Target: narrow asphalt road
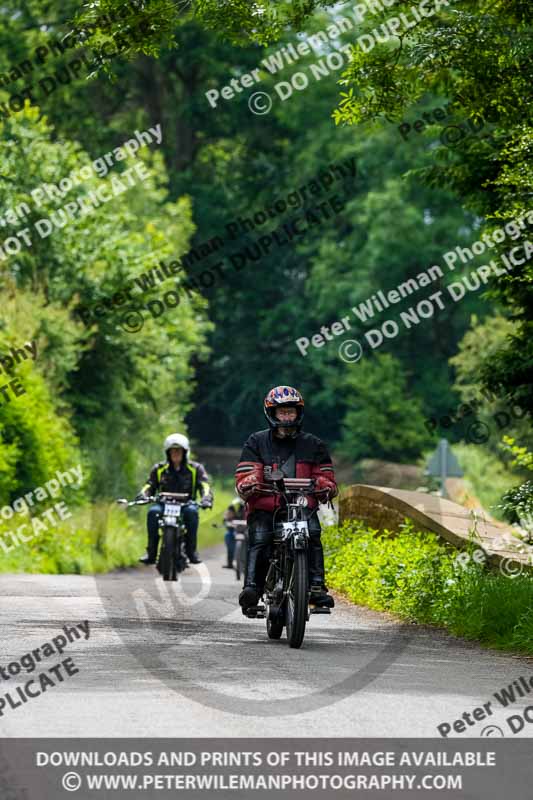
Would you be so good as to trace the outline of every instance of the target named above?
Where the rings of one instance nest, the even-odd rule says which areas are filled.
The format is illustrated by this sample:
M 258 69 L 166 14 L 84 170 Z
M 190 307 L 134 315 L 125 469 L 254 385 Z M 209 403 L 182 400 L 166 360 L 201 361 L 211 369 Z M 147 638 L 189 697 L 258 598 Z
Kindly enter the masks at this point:
M 221 568 L 223 549 L 210 550 L 200 568 L 190 569 L 178 583 L 164 583 L 151 568 L 132 569 L 103 576 L 0 575 L 0 668 L 10 664 L 62 634 L 62 627 L 89 621 L 89 639 L 78 629 L 80 638 L 68 643 L 62 655 L 49 651 L 33 673 L 26 673 L 28 659 L 18 676 L 0 680 L 0 692 L 16 695 L 16 688 L 69 656 L 79 671 L 61 682 L 50 672 L 54 685 L 16 708 L 4 707 L 0 722 L 1 737 L 148 736 L 271 736 L 438 737 L 437 724 L 450 722 L 491 700 L 493 714 L 469 727 L 461 736 L 479 736 L 488 725 L 496 725 L 512 737 L 505 719 L 533 702 L 533 693 L 505 709 L 492 696 L 514 680 L 533 676 L 533 660 L 492 652 L 428 628 L 409 625 L 340 600 L 331 616 L 311 616 L 302 650 L 290 650 L 285 639 L 268 641 L 264 620 L 247 620 L 236 605 L 239 587 L 233 573 Z M 517 736 L 533 736 L 533 725 L 528 723 Z

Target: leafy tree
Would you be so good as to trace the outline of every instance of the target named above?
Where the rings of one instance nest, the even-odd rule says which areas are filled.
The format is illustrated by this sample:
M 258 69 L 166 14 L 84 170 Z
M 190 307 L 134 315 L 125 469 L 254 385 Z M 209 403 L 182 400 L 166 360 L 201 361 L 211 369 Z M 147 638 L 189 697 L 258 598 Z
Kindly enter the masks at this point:
M 424 425 L 422 402 L 408 392 L 405 372 L 399 362 L 388 354 L 377 355 L 370 360 L 363 360 L 351 368 L 337 389 L 345 398 L 347 410 L 342 423 L 343 431 L 341 453 L 354 462 L 364 457 L 385 458 L 394 461 L 416 459 L 423 448 L 431 443 Z
M 77 15 L 75 29 L 84 35 L 92 46 L 101 47 L 106 40 L 129 35 L 141 26 L 141 35 L 134 36 L 125 52 L 132 54 L 140 52 L 158 55 L 162 44 L 175 43 L 174 34 L 179 32 L 180 26 L 192 21 L 235 44 L 254 44 L 265 45 L 280 38 L 288 26 L 297 31 L 317 8 L 334 5 L 334 0 L 263 0 L 259 2 L 244 0 L 220 3 L 215 0 L 184 0 L 175 4 L 169 0 L 153 0 L 143 8 L 133 8 L 123 0 L 102 0 L 96 7 Z M 106 20 L 107 15 L 116 21 L 110 26 Z M 105 64 L 105 52 L 101 54 Z
M 207 362 L 204 344 L 188 349 L 181 358 L 178 416 L 166 413 L 178 425 L 186 413 L 193 435 L 205 442 L 239 445 L 250 429 L 262 425 L 261 398 L 271 385 L 284 382 L 300 385 L 310 399 L 306 423 L 330 441 L 342 440 L 341 423 L 349 408 L 349 398 L 337 389 L 349 367 L 337 357 L 338 340 L 302 359 L 293 341 L 300 336 L 310 336 L 380 289 L 384 291 L 433 264 L 442 264 L 442 254 L 460 241 L 466 245 L 478 235 L 479 215 L 461 209 L 450 190 L 401 179 L 408 168 L 426 169 L 435 156 L 431 141 L 425 148 L 417 137 L 403 142 L 395 127 L 362 127 L 356 137 L 350 126 L 335 128 L 329 117 L 338 97 L 337 73 L 282 102 L 275 96 L 274 83 L 290 74 L 264 75 L 261 86 L 276 99 L 269 117 L 258 118 L 248 111 L 246 95 L 221 108 L 211 109 L 204 96 L 206 89 L 226 83 L 229 76 L 251 71 L 269 51 L 257 46 L 281 36 L 273 50 L 294 39 L 294 30 L 273 29 L 261 39 L 274 17 L 255 14 L 253 4 L 198 4 L 175 6 L 176 23 L 168 24 L 167 8 L 160 2 L 161 25 L 153 16 L 149 34 L 108 64 L 114 83 L 100 70 L 98 80 L 88 80 L 85 73 L 47 98 L 45 110 L 60 141 L 76 140 L 93 158 L 120 144 L 135 129 L 162 121 L 165 183 L 129 200 L 124 239 L 117 241 L 115 227 L 97 214 L 84 236 L 91 237 L 106 229 L 108 238 L 89 265 L 79 227 L 53 236 L 62 271 L 71 263 L 66 290 L 60 274 L 53 279 L 55 299 L 72 304 L 69 319 L 77 305 L 110 296 L 128 278 L 151 263 L 142 259 L 166 238 L 143 230 L 140 220 L 166 210 L 158 229 L 172 233 L 179 217 L 181 233 L 165 253 L 174 258 L 219 234 L 226 242 L 225 250 L 187 268 L 192 279 L 225 258 L 224 279 L 202 292 L 207 302 L 195 299 L 202 326 L 207 312 L 214 325 L 208 337 L 212 355 Z M 63 340 L 60 359 L 48 359 L 54 386 L 64 386 L 63 398 L 73 409 L 79 435 L 99 453 L 96 474 L 108 481 L 107 458 L 116 472 L 132 474 L 139 457 L 128 450 L 115 452 L 116 431 L 128 418 L 140 450 L 155 446 L 158 436 L 146 422 L 147 402 L 161 421 L 169 406 L 161 373 L 150 373 L 140 350 L 158 352 L 159 343 L 143 342 L 150 322 L 139 336 L 122 338 L 116 326 L 103 317 L 94 332 L 75 325 L 83 358 L 71 357 Z M 279 220 L 230 241 L 225 224 L 254 213 L 309 182 L 321 169 L 354 157 L 357 163 L 357 179 L 335 183 L 334 191 L 343 197 L 344 209 L 314 230 L 237 271 L 227 261 L 228 254 L 242 250 L 279 225 Z M 455 404 L 447 359 L 453 355 L 473 313 L 482 317 L 491 307 L 475 293 L 387 343 L 386 349 L 406 370 L 407 391 L 422 401 L 428 415 L 445 413 Z M 12 59 L 70 28 L 58 23 L 76 15 L 75 6 L 51 4 L 44 15 L 38 0 L 30 0 L 20 18 L 11 13 L 2 58 Z M 100 52 L 102 43 L 134 26 L 132 5 L 127 13 L 94 33 L 88 49 Z M 297 6 L 307 32 L 323 29 L 332 20 L 325 14 L 310 16 L 322 4 L 310 3 Z M 125 4 L 109 3 L 89 12 L 87 19 L 125 8 Z M 77 55 L 74 48 L 45 66 L 51 71 Z M 55 260 L 45 260 L 39 279 L 49 285 Z M 24 261 L 22 280 L 28 282 L 35 265 Z M 367 329 L 350 315 L 356 339 Z M 62 155 L 62 176 L 70 167 L 68 147 Z M 293 215 L 315 207 L 311 197 Z M 29 163 L 33 171 L 36 151 L 32 144 Z M 317 59 L 313 53 L 296 68 Z M 375 317 L 379 324 L 392 311 Z M 26 165 L 12 162 L 24 174 Z
M 422 19 L 417 25 L 366 52 L 354 45 L 351 62 L 342 79 L 346 90 L 334 115 L 337 123 L 350 125 L 381 118 L 399 122 L 413 105 L 429 95 L 447 98 L 455 104 L 456 114 L 445 122 L 494 122 L 491 143 L 473 136 L 465 139 L 455 151 L 439 146 L 434 150 L 437 161 L 431 166 L 417 170 L 417 175 L 433 186 L 447 186 L 457 193 L 464 205 L 482 217 L 491 228 L 521 216 L 528 208 L 531 179 L 531 155 L 532 137 L 528 109 L 531 97 L 531 6 L 521 0 L 459 0 Z M 502 302 L 519 324 L 517 331 L 497 353 L 483 371 L 483 378 L 488 388 L 504 385 L 517 403 L 531 412 L 533 405 L 533 345 L 531 311 L 533 305 L 531 260 L 526 262 L 495 281 L 492 295 Z M 365 17 L 369 30 L 391 14 L 388 8 L 386 12 Z M 442 123 L 428 126 L 427 132 L 433 143 Z M 408 12 L 409 3 L 399 2 L 394 5 L 394 13 Z M 510 246 L 501 244 L 498 251 L 504 251 Z M 525 231 L 519 241 L 528 239 Z
M 3 176 L 0 182 L 0 203 L 9 209 L 26 200 L 32 209 L 24 223 L 33 233 L 32 246 L 6 259 L 3 286 L 6 296 L 16 298 L 32 325 L 27 335 L 38 341 L 39 358 L 34 367 L 54 393 L 57 408 L 72 417 L 74 428 L 94 467 L 93 490 L 103 492 L 112 485 L 123 486 L 138 479 L 138 469 L 146 470 L 146 452 L 158 448 L 168 425 L 180 426 L 189 408 L 193 381 L 192 359 L 206 356 L 204 338 L 209 326 L 205 319 L 205 300 L 182 292 L 180 304 L 154 319 L 146 310 L 143 328 L 132 335 L 121 324 L 121 312 L 95 316 L 86 327 L 77 313 L 78 307 L 92 307 L 130 286 L 135 278 L 161 261 L 177 260 L 186 251 L 193 229 L 188 198 L 167 202 L 167 179 L 160 154 L 138 153 L 136 163 L 142 163 L 149 176 L 138 188 L 112 196 L 114 169 L 107 178 L 90 177 L 68 197 L 69 201 L 105 184 L 113 201 L 94 208 L 90 214 L 76 216 L 64 227 L 41 240 L 34 230 L 37 219 L 48 218 L 66 199 L 45 198 L 37 209 L 31 200 L 31 190 L 46 181 L 54 185 L 72 171 L 90 163 L 90 159 L 77 143 L 67 140 L 53 142 L 53 128 L 32 108 L 3 123 L 4 153 Z M 32 406 L 34 426 L 42 416 L 55 418 L 44 390 L 39 395 L 44 406 L 41 414 Z M 21 400 L 7 408 L 11 418 L 25 405 Z M 162 293 L 157 286 L 143 298 L 144 303 Z M 30 309 L 30 297 L 43 298 Z M 123 168 L 132 165 L 127 161 L 120 162 Z M 16 185 L 9 176 L 18 175 Z M 164 290 L 177 288 L 172 282 Z

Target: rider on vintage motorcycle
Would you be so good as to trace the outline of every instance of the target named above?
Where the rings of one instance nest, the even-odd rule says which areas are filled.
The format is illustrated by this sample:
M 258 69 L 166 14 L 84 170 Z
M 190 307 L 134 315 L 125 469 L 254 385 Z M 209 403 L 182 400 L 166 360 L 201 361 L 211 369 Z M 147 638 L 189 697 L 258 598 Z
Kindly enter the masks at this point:
M 160 492 L 185 493 L 191 495 L 191 501 L 183 507 L 183 517 L 187 532 L 185 547 L 187 557 L 192 564 L 202 563 L 197 552 L 198 509 L 194 501 L 199 493 L 201 497 L 200 508 L 212 508 L 213 497 L 207 473 L 203 465 L 189 459 L 189 440 L 184 434 L 174 433 L 165 438 L 164 449 L 166 460 L 155 464 L 146 483 L 135 499 L 140 500 Z M 148 541 L 146 554 L 138 560 L 145 564 L 156 564 L 159 535 L 158 517 L 163 511 L 161 504 L 156 503 L 148 510 L 147 521 Z
M 244 519 L 244 509 L 245 505 L 240 497 L 235 497 L 224 513 L 224 520 L 226 528 L 226 532 L 224 537 L 227 553 L 227 564 L 222 565 L 225 568 L 233 569 L 233 562 L 235 551 L 235 531 L 231 524 L 234 519 Z
M 269 391 L 264 401 L 264 412 L 270 428 L 252 434 L 246 442 L 236 472 L 236 489 L 246 502 L 250 541 L 246 579 L 244 587 L 239 597 L 239 602 L 243 610 L 257 604 L 263 592 L 268 564 L 268 550 L 273 538 L 274 512 L 280 508 L 280 499 L 265 482 L 264 471 L 265 466 L 281 470 L 287 478 L 314 478 L 319 501 L 324 503 L 336 496 L 337 488 L 333 467 L 327 448 L 321 440 L 312 434 L 302 432 L 304 401 L 299 391 L 289 386 L 278 386 Z M 324 563 L 322 546 L 320 537 L 321 529 L 317 514 L 317 495 L 308 495 L 309 509 L 315 509 L 309 520 L 310 545 L 309 552 L 309 571 L 312 602 L 317 606 L 334 607 L 334 600 L 328 593 L 324 581 Z M 283 518 L 278 510 L 276 522 Z

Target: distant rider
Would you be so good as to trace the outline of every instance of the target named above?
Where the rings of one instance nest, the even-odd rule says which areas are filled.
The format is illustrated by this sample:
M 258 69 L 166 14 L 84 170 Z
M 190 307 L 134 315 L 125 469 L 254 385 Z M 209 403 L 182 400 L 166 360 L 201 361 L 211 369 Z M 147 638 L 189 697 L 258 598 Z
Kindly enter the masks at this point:
M 197 552 L 198 509 L 194 502 L 200 494 L 200 508 L 212 508 L 213 497 L 207 472 L 201 463 L 190 460 L 188 456 L 190 447 L 188 437 L 179 433 L 174 433 L 165 438 L 164 447 L 166 461 L 156 463 L 151 471 L 147 482 L 136 499 L 144 499 L 159 492 L 185 493 L 190 495 L 191 501 L 183 507 L 183 518 L 187 531 L 185 539 L 185 548 L 188 560 L 194 564 L 202 563 Z M 148 541 L 146 554 L 138 560 L 145 564 L 156 564 L 159 536 L 158 520 L 163 510 L 161 503 L 156 503 L 150 507 L 147 518 Z
M 228 507 L 224 514 L 224 520 L 226 527 L 226 533 L 224 539 L 227 551 L 227 563 L 222 566 L 232 570 L 235 550 L 235 530 L 231 524 L 234 519 L 244 519 L 245 513 L 245 505 L 240 497 L 236 497 Z
M 315 509 L 309 520 L 310 543 L 309 554 L 310 589 L 313 604 L 332 608 L 335 603 L 325 587 L 323 550 L 320 537 L 321 529 L 317 514 L 318 500 L 324 503 L 336 496 L 337 489 L 332 462 L 325 444 L 313 434 L 301 432 L 305 402 L 299 391 L 289 386 L 278 386 L 269 391 L 264 401 L 264 412 L 270 428 L 252 434 L 246 442 L 236 472 L 236 484 L 239 494 L 246 500 L 247 516 L 250 543 L 245 584 L 238 601 L 244 610 L 257 604 L 263 592 L 268 564 L 268 551 L 273 539 L 274 511 L 280 508 L 281 498 L 273 492 L 272 485 L 265 484 L 264 466 L 281 469 L 286 478 L 313 478 L 319 495 L 308 495 L 309 509 Z M 281 521 L 283 516 L 279 511 L 274 519 Z

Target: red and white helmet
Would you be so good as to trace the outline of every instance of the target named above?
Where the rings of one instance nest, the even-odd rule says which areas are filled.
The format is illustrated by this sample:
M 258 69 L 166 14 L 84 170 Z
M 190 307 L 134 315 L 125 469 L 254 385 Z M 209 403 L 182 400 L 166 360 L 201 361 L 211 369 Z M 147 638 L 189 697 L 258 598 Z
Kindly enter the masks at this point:
M 277 386 L 270 390 L 266 396 L 264 402 L 264 412 L 268 422 L 269 426 L 273 429 L 281 427 L 288 427 L 286 423 L 275 418 L 275 409 L 284 406 L 294 407 L 298 414 L 297 418 L 294 423 L 289 424 L 291 428 L 300 429 L 303 421 L 304 411 L 304 401 L 302 396 L 298 390 L 289 386 Z

